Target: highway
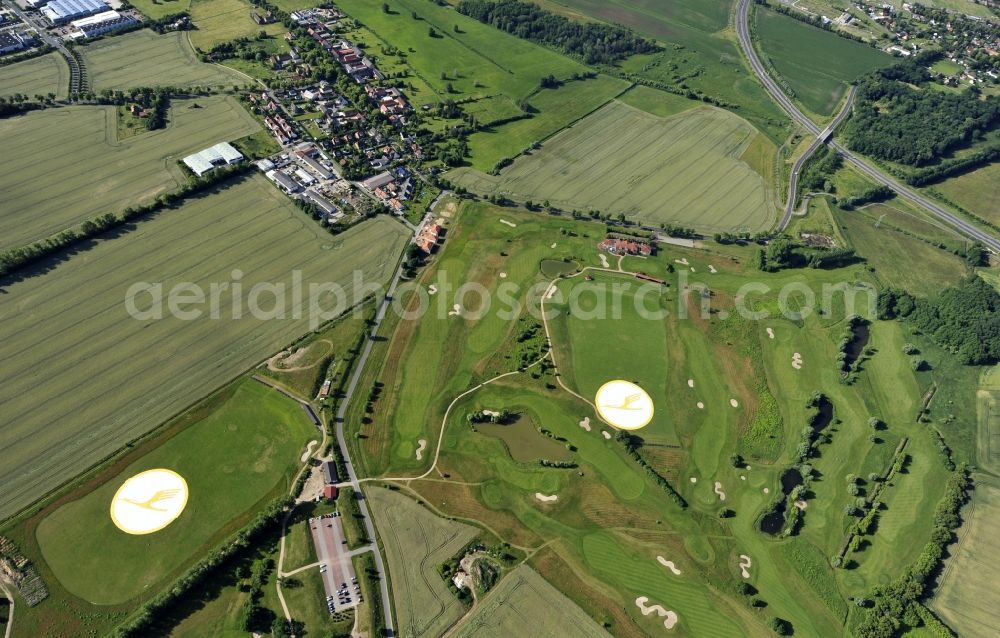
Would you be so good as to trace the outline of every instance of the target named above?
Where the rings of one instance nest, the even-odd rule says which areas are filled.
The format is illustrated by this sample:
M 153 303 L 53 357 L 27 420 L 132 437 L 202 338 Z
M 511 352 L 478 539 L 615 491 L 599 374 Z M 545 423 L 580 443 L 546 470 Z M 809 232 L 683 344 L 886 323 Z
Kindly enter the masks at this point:
M 848 162 L 876 182 L 887 186 L 899 196 L 909 201 L 957 229 L 963 234 L 982 243 L 995 253 L 1000 253 L 1000 240 L 960 218 L 884 173 L 836 142 L 831 141 L 830 145 Z M 754 49 L 749 27 L 749 12 L 751 0 L 739 0 L 736 15 L 736 28 L 740 45 L 748 59 L 754 72 L 775 101 L 782 107 L 795 123 L 821 139 L 825 134 L 818 125 L 804 115 L 768 73 Z

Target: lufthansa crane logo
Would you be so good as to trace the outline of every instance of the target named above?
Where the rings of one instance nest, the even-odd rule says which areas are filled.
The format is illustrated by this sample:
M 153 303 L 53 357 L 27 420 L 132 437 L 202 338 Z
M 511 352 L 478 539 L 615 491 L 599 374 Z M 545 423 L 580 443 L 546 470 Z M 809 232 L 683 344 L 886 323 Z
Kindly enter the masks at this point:
M 595 402 L 596 407 L 601 418 L 614 427 L 625 430 L 636 430 L 646 426 L 653 418 L 654 410 L 653 403 L 648 393 L 636 384 L 622 380 L 615 380 L 606 383 L 597 391 Z
M 128 534 L 139 535 L 149 534 L 165 528 L 180 516 L 186 505 L 188 498 L 188 486 L 183 477 L 170 469 L 152 469 L 140 473 L 125 481 L 118 490 L 111 502 L 110 513 L 112 520 L 117 527 Z

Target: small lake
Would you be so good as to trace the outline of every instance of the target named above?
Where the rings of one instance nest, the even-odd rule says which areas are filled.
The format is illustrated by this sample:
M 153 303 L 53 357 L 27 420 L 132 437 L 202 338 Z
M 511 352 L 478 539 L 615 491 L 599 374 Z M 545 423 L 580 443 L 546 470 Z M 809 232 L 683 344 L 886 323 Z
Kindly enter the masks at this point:
M 492 437 L 500 439 L 506 446 L 512 458 L 516 461 L 522 463 L 536 462 L 542 459 L 565 462 L 572 460 L 573 454 L 566 448 L 565 444 L 540 434 L 535 428 L 535 424 L 531 418 L 524 415 L 515 415 L 511 423 L 507 424 L 481 423 L 476 426 L 479 432 Z

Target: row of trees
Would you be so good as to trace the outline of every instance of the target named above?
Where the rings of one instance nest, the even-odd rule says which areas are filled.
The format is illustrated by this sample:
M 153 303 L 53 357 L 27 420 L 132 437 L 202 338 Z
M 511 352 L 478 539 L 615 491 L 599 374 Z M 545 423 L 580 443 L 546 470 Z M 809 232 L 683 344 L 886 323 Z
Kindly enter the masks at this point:
M 761 249 L 758 253 L 758 267 L 765 272 L 775 272 L 783 269 L 807 267 L 821 269 L 828 269 L 842 267 L 855 263 L 860 260 L 854 250 L 845 248 L 839 249 L 830 249 L 805 246 L 792 241 L 786 237 L 780 237 L 772 240 L 766 249 Z
M 538 6 L 513 0 L 462 0 L 456 8 L 460 13 L 522 38 L 547 45 L 579 58 L 588 64 L 611 64 L 635 54 L 652 53 L 658 50 L 658 46 L 653 42 L 640 37 L 630 30 L 620 26 L 595 23 L 579 23 L 544 10 Z
M 118 215 L 108 213 L 83 223 L 76 229 L 68 229 L 50 237 L 25 246 L 16 247 L 0 253 L 0 278 L 10 275 L 46 258 L 80 245 L 110 230 L 118 228 L 172 205 L 184 198 L 197 194 L 230 178 L 253 170 L 253 164 L 242 164 L 231 167 L 220 168 L 200 178 L 192 178 L 187 185 L 178 191 L 162 195 L 153 202 L 144 206 L 127 208 Z
M 971 365 L 991 364 L 1000 361 L 1000 294 L 990 285 L 976 275 L 971 275 L 955 286 L 947 289 L 934 299 L 915 299 L 904 291 L 896 289 L 886 289 L 879 294 L 877 306 L 880 318 L 888 319 L 904 316 L 937 343 L 956 354 L 963 363 Z
M 632 435 L 623 430 L 619 430 L 615 436 L 615 440 L 623 444 L 627 452 L 648 474 L 679 507 L 687 509 L 688 505 L 686 501 L 670 484 L 667 479 L 657 472 L 641 455 L 639 451 L 642 442 L 640 438 Z
M 916 561 L 895 581 L 888 585 L 875 587 L 872 592 L 872 605 L 853 634 L 859 638 L 890 638 L 907 627 L 918 627 L 924 620 L 924 615 L 919 610 L 919 601 L 924 595 L 940 565 L 946 546 L 954 540 L 954 532 L 961 524 L 960 511 L 967 499 L 968 469 L 963 466 L 953 473 L 946 484 L 944 496 L 936 508 L 931 536 Z

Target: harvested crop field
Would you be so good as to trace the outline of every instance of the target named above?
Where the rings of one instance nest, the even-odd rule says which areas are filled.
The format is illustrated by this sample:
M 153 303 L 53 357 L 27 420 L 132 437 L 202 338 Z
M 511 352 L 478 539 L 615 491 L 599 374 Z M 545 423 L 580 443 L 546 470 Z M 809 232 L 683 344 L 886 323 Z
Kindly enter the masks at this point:
M 133 136 L 119 141 L 116 134 L 116 112 L 114 107 L 85 106 L 50 109 L 0 121 L 0 140 L 7 148 L 20 148 L 20 161 L 0 174 L 0 189 L 4 194 L 4 205 L 0 215 L 0 250 L 36 241 L 100 214 L 119 212 L 129 206 L 150 202 L 158 195 L 176 189 L 186 179 L 175 161 L 186 155 L 218 142 L 232 140 L 258 131 L 260 127 L 234 98 L 214 96 L 173 102 L 166 128 Z
M 496 590 L 459 625 L 454 634 L 457 638 L 484 638 L 531 635 L 544 636 L 573 636 L 579 638 L 605 638 L 610 635 L 569 599 L 527 565 L 522 565 L 503 578 Z
M 477 535 L 476 528 L 438 517 L 411 499 L 397 492 L 379 488 L 368 489 L 367 496 L 385 548 L 389 570 L 393 577 L 392 588 L 401 635 L 416 637 L 441 635 L 463 615 L 464 607 L 450 591 L 446 582 L 437 572 L 437 566 L 449 560 Z
M 21 94 L 33 98 L 37 94 L 46 95 L 53 92 L 57 99 L 66 98 L 69 81 L 69 70 L 67 65 L 58 53 L 53 52 L 49 54 L 21 62 L 0 67 L 0 96 L 10 96 L 16 94 Z
M 152 85 L 179 87 L 244 85 L 248 78 L 223 67 L 201 62 L 189 43 L 187 32 L 172 32 L 161 35 L 146 29 L 99 41 L 80 48 L 95 92 L 107 89 L 123 89 Z
M 354 291 L 353 272 L 362 271 L 365 282 L 387 282 L 409 237 L 402 224 L 380 216 L 333 238 L 327 234 L 261 176 L 254 176 L 144 221 L 125 235 L 100 241 L 65 262 L 43 264 L 45 271 L 4 286 L 4 303 L 0 310 L 0 357 L 6 362 L 0 375 L 0 444 L 7 460 L 0 471 L 0 517 L 7 516 L 153 428 L 308 330 L 308 304 L 301 318 L 254 319 L 249 311 L 249 291 L 256 282 L 291 283 L 293 270 L 302 270 L 302 282 L 340 282 L 349 300 Z M 163 283 L 163 298 L 177 283 L 195 282 L 209 295 L 211 283 L 232 283 L 234 270 L 242 271 L 241 318 L 234 317 L 232 289 L 220 293 L 218 320 L 202 305 L 203 317 L 186 321 L 169 313 L 169 303 L 163 303 L 163 319 L 132 319 L 124 304 L 129 287 L 138 282 Z M 274 296 L 264 292 L 258 300 L 263 311 L 273 308 Z M 139 295 L 136 309 L 149 310 L 151 294 Z M 328 295 L 320 298 L 326 308 L 334 307 Z M 291 306 L 291 292 L 282 306 Z
M 965 522 L 959 533 L 961 541 L 951 549 L 937 592 L 930 605 L 960 636 L 982 636 L 993 635 L 1000 624 L 1000 588 L 995 559 L 1000 548 L 996 530 L 1000 520 L 1000 483 L 995 478 L 976 475 L 976 487 L 971 505 L 964 510 Z
M 671 223 L 694 227 L 707 232 L 742 230 L 754 232 L 770 227 L 775 217 L 763 178 L 739 158 L 755 134 L 754 128 L 741 118 L 717 108 L 698 108 L 663 119 L 617 101 L 612 103 L 555 136 L 530 155 L 522 156 L 495 177 L 466 168 L 451 172 L 452 181 L 477 193 L 505 195 L 520 200 L 548 201 L 562 209 L 597 210 L 613 214 L 621 213 L 647 224 Z

